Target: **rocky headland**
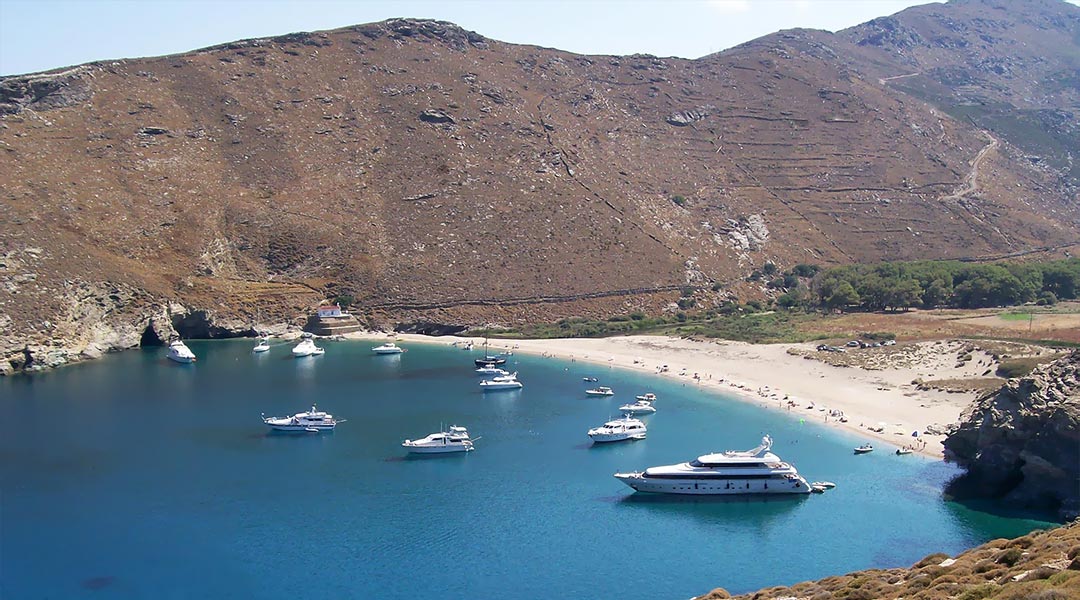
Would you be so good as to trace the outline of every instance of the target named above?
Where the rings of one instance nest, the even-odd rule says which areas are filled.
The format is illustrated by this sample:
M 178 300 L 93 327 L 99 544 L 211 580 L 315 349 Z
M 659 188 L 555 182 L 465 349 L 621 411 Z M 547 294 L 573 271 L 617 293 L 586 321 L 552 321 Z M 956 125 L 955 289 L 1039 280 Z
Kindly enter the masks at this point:
M 1014 507 L 1056 512 L 1061 519 L 1073 519 L 1080 515 L 1080 350 L 1034 370 L 1029 376 L 1010 380 L 997 391 L 986 394 L 964 411 L 959 427 L 945 440 L 946 458 L 965 468 L 966 474 L 952 483 L 950 492 L 960 497 L 969 496 L 999 498 Z

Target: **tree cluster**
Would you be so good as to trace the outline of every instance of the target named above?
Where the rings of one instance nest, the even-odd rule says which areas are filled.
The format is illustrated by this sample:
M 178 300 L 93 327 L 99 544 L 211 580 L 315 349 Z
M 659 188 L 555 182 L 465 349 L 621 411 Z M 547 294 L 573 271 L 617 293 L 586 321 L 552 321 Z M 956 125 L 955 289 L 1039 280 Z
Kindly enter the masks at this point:
M 946 307 L 973 308 L 1016 305 L 1031 302 L 1050 305 L 1061 299 L 1076 299 L 1080 290 L 1080 259 L 1069 259 L 1035 263 L 972 264 L 955 261 L 888 262 L 875 265 L 856 265 L 830 268 L 818 272 L 811 282 L 809 293 L 792 290 L 777 300 L 795 304 L 813 305 L 830 310 L 900 310 L 917 307 L 926 308 Z

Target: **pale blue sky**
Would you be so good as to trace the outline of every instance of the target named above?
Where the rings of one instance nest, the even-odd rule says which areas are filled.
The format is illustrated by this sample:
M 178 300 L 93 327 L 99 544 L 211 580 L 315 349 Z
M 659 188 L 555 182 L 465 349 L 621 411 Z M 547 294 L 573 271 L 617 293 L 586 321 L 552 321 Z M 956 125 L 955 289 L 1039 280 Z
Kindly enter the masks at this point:
M 450 21 L 485 36 L 506 42 L 541 45 L 586 54 L 625 54 L 640 53 L 697 58 L 781 29 L 807 27 L 834 31 L 926 2 L 915 0 L 481 0 L 35 0 L 0 0 L 0 75 L 29 73 L 98 60 L 172 54 L 241 39 L 328 29 L 398 17 L 423 17 Z

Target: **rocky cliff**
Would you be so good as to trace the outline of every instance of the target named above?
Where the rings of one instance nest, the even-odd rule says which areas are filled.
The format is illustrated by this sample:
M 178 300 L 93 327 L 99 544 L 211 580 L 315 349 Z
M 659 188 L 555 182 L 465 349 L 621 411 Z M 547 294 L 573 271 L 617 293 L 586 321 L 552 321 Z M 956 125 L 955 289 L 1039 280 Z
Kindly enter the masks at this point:
M 1037 369 L 1029 376 L 1010 380 L 1000 390 L 983 396 L 964 412 L 958 429 L 945 439 L 946 458 L 967 469 L 967 473 L 950 486 L 953 494 L 1000 498 L 1017 507 L 1056 511 L 1064 520 L 1080 516 L 1080 350 L 1068 356 Z
M 502 43 L 444 22 L 399 19 L 330 31 L 241 41 L 181 55 L 107 62 L 0 80 L 0 361 L 0 371 L 57 363 L 171 334 L 147 323 L 169 325 L 182 335 L 238 335 L 267 324 L 298 325 L 316 302 L 343 294 L 357 299 L 353 311 L 380 325 L 420 322 L 436 329 L 672 310 L 681 293 L 692 292 L 700 308 L 768 292 L 745 276 L 764 265 L 837 264 L 891 259 L 992 257 L 1063 252 L 1080 241 L 1080 210 L 1066 169 L 1032 159 L 1004 133 L 934 107 L 932 98 L 901 90 L 893 76 L 908 73 L 907 55 L 892 51 L 871 34 L 784 31 L 702 59 L 590 56 Z M 988 0 L 984 12 L 963 1 L 932 9 L 961 25 L 953 35 L 969 41 L 965 62 L 987 57 L 1059 65 L 1078 55 L 1080 8 L 1061 2 L 1030 0 L 1030 10 L 1000 11 Z M 1011 89 L 1028 80 L 996 73 L 981 69 L 966 89 Z M 938 50 L 928 22 L 900 14 L 896 21 Z M 1057 39 L 1057 54 L 1036 56 L 1023 50 L 1036 34 Z M 1042 108 L 1070 112 L 1071 94 L 1041 95 Z M 990 42 L 975 23 L 988 10 L 998 24 Z

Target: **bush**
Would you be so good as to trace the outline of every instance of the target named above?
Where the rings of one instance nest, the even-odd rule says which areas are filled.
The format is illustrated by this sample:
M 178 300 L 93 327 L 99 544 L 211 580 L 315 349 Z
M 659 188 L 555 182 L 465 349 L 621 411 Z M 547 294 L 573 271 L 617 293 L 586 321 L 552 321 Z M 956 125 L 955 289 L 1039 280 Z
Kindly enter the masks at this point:
M 1023 551 L 1019 548 L 1013 547 L 1006 550 L 997 558 L 996 563 L 1003 564 L 1012 567 L 1023 557 Z
M 681 195 L 674 195 L 671 200 L 677 205 L 681 207 L 685 206 L 687 201 L 685 197 Z
M 1038 359 L 1032 358 L 1018 358 L 1001 362 L 997 368 L 996 373 L 999 377 L 1010 378 L 1023 377 L 1028 375 L 1039 364 Z
M 968 589 L 957 597 L 957 600 L 982 600 L 993 597 L 996 592 L 1002 588 L 994 584 L 984 584 Z
M 1058 300 L 1057 296 L 1053 292 L 1045 291 L 1039 294 L 1036 301 L 1036 304 L 1042 306 L 1047 306 L 1056 304 Z

